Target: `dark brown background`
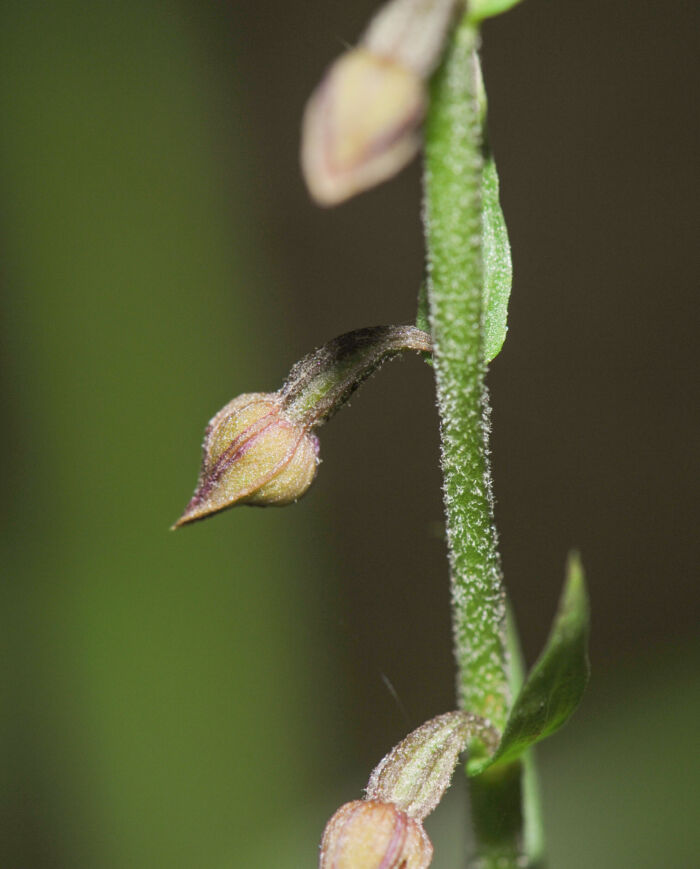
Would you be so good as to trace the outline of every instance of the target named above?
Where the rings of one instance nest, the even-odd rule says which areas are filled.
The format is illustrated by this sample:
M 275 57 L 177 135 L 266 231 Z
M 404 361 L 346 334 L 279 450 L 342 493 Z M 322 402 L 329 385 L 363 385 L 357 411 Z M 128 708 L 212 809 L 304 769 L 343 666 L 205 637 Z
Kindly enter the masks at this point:
M 504 565 L 528 650 L 534 654 L 547 629 L 569 547 L 583 551 L 595 607 L 593 666 L 694 632 L 697 616 L 695 501 L 697 488 L 696 299 L 699 272 L 697 147 L 698 13 L 693 4 L 552 3 L 530 1 L 484 27 L 483 65 L 490 106 L 490 129 L 501 178 L 502 201 L 510 230 L 515 272 L 508 339 L 489 379 L 494 409 L 494 473 Z M 296 347 L 279 351 L 280 363 L 340 331 L 372 323 L 411 321 L 422 264 L 418 165 L 384 188 L 333 211 L 319 211 L 308 203 L 295 163 L 299 111 L 323 66 L 362 30 L 373 3 L 281 4 L 274 14 L 261 15 L 258 4 L 240 2 L 228 7 L 226 39 L 245 33 L 245 54 L 237 66 L 250 118 L 262 231 L 276 250 L 286 291 L 280 303 L 294 318 Z M 348 638 L 349 675 L 366 701 L 366 667 L 405 664 L 406 682 L 400 690 L 418 718 L 448 700 L 451 680 L 412 679 L 446 625 L 443 550 L 428 530 L 439 521 L 436 428 L 429 375 L 414 361 L 384 371 L 324 434 L 319 497 L 331 499 Z M 403 625 L 375 605 L 396 601 L 404 615 Z M 448 673 L 449 644 L 442 641 L 440 651 Z M 408 626 L 412 643 L 401 640 Z
M 374 3 L 169 0 L 6 2 L 0 10 L 0 277 L 8 309 L 3 325 L 3 585 L 9 695 L 0 736 L 8 754 L 3 865 L 15 867 L 310 866 L 323 820 L 339 801 L 356 797 L 369 769 L 408 729 L 454 704 L 445 550 L 441 533 L 437 425 L 430 368 L 413 358 L 387 366 L 322 433 L 322 466 L 310 495 L 291 511 L 234 511 L 172 537 L 165 533 L 195 482 L 200 434 L 208 417 L 236 392 L 276 388 L 291 364 L 312 347 L 352 327 L 412 320 L 423 261 L 418 164 L 382 188 L 330 212 L 313 207 L 301 183 L 297 161 L 299 113 L 326 64 L 360 34 Z M 545 640 L 571 546 L 582 550 L 593 604 L 592 681 L 588 698 L 569 729 L 543 750 L 547 818 L 556 865 L 647 868 L 694 863 L 688 820 L 696 797 L 690 767 L 697 700 L 697 381 L 699 13 L 697 3 L 527 2 L 483 27 L 483 67 L 515 274 L 507 341 L 488 378 L 494 408 L 493 461 L 503 563 L 530 661 Z

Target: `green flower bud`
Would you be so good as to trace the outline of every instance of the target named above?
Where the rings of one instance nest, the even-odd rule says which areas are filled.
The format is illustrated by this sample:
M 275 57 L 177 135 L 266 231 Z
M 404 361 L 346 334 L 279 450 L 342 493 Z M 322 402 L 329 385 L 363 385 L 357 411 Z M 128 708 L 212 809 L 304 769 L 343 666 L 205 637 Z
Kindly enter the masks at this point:
M 497 742 L 497 735 L 483 719 L 463 711 L 454 711 L 433 718 L 412 732 L 386 755 L 372 773 L 366 791 L 366 798 L 391 802 L 411 817 L 422 820 L 437 806 L 449 784 L 460 754 L 465 750 L 468 739 L 477 736 L 493 748 Z
M 321 845 L 319 869 L 426 869 L 431 863 L 433 851 L 432 845 L 420 822 L 413 819 L 393 805 L 373 800 L 358 800 L 344 805 L 335 813 L 326 826 Z
M 265 506 L 282 506 L 298 500 L 307 490 L 315 477 L 318 463 L 318 439 L 305 426 L 288 419 L 278 394 L 250 393 L 235 398 L 213 417 L 206 429 L 200 478 L 194 495 L 175 527 L 194 521 L 237 504 Z

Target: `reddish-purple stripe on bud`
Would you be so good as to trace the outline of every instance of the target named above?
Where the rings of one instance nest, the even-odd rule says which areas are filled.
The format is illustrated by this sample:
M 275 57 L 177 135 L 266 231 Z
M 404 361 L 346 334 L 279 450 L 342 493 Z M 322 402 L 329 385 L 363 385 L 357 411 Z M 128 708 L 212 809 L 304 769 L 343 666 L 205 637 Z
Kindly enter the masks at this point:
M 288 418 L 284 412 L 283 403 L 278 394 L 255 393 L 239 396 L 223 408 L 211 421 L 206 429 L 199 482 L 191 500 L 175 527 L 190 523 L 237 504 L 249 504 L 263 506 L 288 504 L 300 498 L 308 489 L 315 476 L 318 462 L 318 440 L 308 427 Z

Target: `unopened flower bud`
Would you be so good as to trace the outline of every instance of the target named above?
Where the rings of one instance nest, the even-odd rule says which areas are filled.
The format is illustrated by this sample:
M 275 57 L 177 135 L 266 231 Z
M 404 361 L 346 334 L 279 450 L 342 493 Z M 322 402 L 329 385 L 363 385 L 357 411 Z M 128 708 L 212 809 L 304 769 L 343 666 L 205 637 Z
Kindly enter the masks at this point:
M 438 61 L 459 0 L 390 0 L 372 20 L 358 47 L 347 52 L 333 63 L 308 102 L 303 121 L 301 159 L 304 176 L 311 195 L 321 205 L 337 204 L 392 177 L 414 157 L 420 146 L 420 129 L 427 107 L 427 80 Z
M 278 392 L 244 394 L 231 401 L 210 422 L 205 433 L 202 464 L 197 488 L 183 515 L 175 524 L 176 528 L 238 504 L 263 506 L 288 504 L 297 500 L 307 491 L 315 476 L 318 463 L 318 441 L 314 431 L 328 420 L 348 399 L 358 386 L 388 359 L 406 350 L 431 353 L 430 335 L 413 326 L 379 326 L 357 330 L 341 335 L 308 355 L 294 365 L 282 388 Z
M 332 65 L 307 105 L 302 128 L 302 168 L 309 191 L 319 205 L 334 205 L 376 185 L 395 174 L 413 159 L 420 146 L 419 128 L 426 111 L 427 95 L 424 83 L 416 73 L 392 59 L 374 55 L 361 47 L 343 55 Z
M 412 732 L 386 755 L 372 773 L 366 789 L 364 800 L 343 805 L 328 822 L 322 839 L 319 869 L 425 869 L 431 862 L 433 848 L 422 826 L 423 819 L 436 807 L 449 784 L 459 756 L 471 738 L 476 737 L 493 749 L 499 737 L 484 719 L 464 711 L 454 711 L 433 718 Z
M 358 800 L 344 805 L 335 813 L 326 826 L 321 845 L 319 869 L 427 869 L 432 859 L 433 848 L 420 822 L 413 819 L 393 805 L 373 800 Z
M 366 791 L 367 799 L 387 801 L 396 805 L 410 816 L 422 820 L 437 806 L 449 784 L 459 756 L 465 749 L 468 739 L 477 735 L 493 746 L 497 740 L 496 735 L 482 718 L 463 711 L 454 711 L 433 718 L 412 732 L 386 755 L 372 773 Z
M 239 396 L 228 404 L 210 421 L 205 434 L 201 473 L 195 493 L 175 527 L 200 519 L 236 504 L 247 504 L 263 506 L 288 504 L 300 498 L 311 485 L 317 470 L 318 440 L 307 427 L 289 419 L 284 411 L 283 403 L 278 394 L 251 393 Z

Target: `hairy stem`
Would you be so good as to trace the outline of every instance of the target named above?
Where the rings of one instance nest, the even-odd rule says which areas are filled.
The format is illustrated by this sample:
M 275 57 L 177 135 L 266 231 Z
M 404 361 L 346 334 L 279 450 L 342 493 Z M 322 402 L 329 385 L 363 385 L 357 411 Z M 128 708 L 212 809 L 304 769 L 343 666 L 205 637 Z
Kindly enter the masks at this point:
M 502 732 L 511 702 L 511 683 L 508 663 L 505 598 L 493 513 L 493 502 L 488 449 L 489 419 L 483 325 L 483 298 L 484 278 L 482 200 L 483 181 L 482 116 L 480 108 L 480 76 L 477 59 L 478 33 L 466 19 L 459 26 L 434 83 L 426 131 L 425 196 L 424 214 L 428 261 L 427 287 L 441 429 L 442 464 L 451 574 L 453 626 L 460 706 L 487 719 Z M 504 768 L 490 770 L 470 781 L 472 823 L 477 842 L 473 866 L 482 869 L 507 869 L 532 864 L 524 856 L 523 766 L 517 761 Z M 476 740 L 470 746 L 472 756 L 487 749 Z
M 488 449 L 489 417 L 488 399 L 484 383 L 485 369 L 482 330 L 483 261 L 482 256 L 482 133 L 478 98 L 477 33 L 466 21 L 459 26 L 443 64 L 435 78 L 426 133 L 425 214 L 428 260 L 427 284 L 441 427 L 442 466 L 452 584 L 454 640 L 459 673 L 459 697 L 462 707 L 491 720 L 495 727 L 502 730 L 510 703 L 505 632 L 505 601 L 494 520 Z

